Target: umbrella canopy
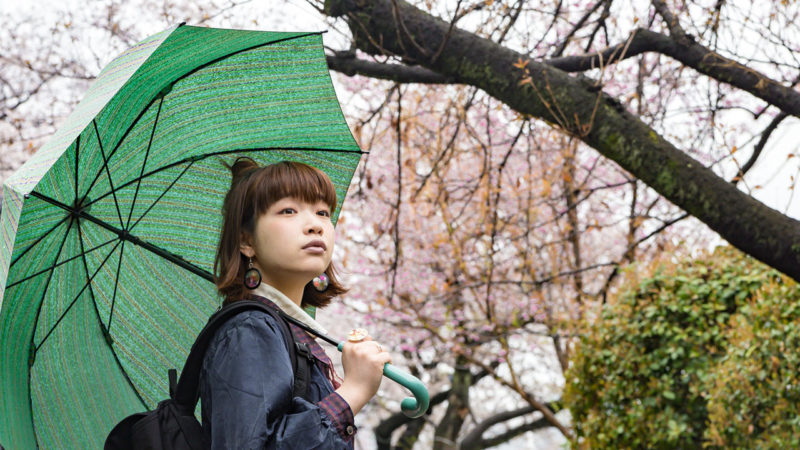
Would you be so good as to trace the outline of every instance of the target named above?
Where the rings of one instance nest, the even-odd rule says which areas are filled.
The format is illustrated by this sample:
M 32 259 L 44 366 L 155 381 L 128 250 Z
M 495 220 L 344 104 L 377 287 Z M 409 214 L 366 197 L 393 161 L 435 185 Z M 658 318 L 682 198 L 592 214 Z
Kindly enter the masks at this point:
M 195 336 L 221 301 L 210 281 L 221 219 L 221 203 L 230 185 L 230 173 L 221 163 L 244 154 L 263 164 L 284 160 L 301 161 L 319 168 L 331 176 L 341 203 L 361 154 L 343 117 L 332 86 L 318 33 L 276 33 L 177 26 L 148 38 L 113 60 L 101 73 L 84 98 L 54 137 L 4 184 L 0 236 L 0 441 L 6 448 L 99 448 L 114 423 L 129 414 L 151 408 L 168 395 L 166 370 L 181 367 Z

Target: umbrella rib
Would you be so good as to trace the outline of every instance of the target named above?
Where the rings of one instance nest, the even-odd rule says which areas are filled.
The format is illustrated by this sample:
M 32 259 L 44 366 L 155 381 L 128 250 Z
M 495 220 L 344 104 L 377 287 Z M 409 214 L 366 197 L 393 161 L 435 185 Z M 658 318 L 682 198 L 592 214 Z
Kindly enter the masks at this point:
M 77 255 L 68 259 L 26 277 L 20 280 L 14 282 L 7 285 L 6 289 L 10 288 L 16 285 L 29 280 L 36 277 L 49 270 L 54 269 L 75 259 L 82 255 Z M 117 238 L 114 238 L 89 250 L 87 253 L 93 252 L 117 240 Z
M 27 248 L 20 253 L 10 264 L 9 270 L 10 272 L 10 268 L 14 266 L 16 262 L 20 260 L 25 254 L 33 248 L 47 236 L 53 231 L 65 222 L 70 216 L 68 215 L 63 218 L 50 229 L 46 232 L 41 234 L 42 235 Z
M 164 96 L 161 97 L 156 114 L 147 148 L 143 160 L 140 175 L 137 181 L 137 183 L 127 220 L 126 227 L 130 226 L 131 217 L 135 207 L 141 182 L 142 176 L 144 172 L 152 144 L 157 123 L 158 123 L 164 99 Z
M 108 327 L 104 327 L 97 305 L 89 277 L 88 265 L 85 257 L 86 253 L 84 248 L 83 237 L 79 221 L 77 227 L 79 235 L 79 240 L 84 267 L 87 278 L 87 284 L 94 309 L 97 322 L 98 322 L 105 340 L 120 370 L 144 408 L 148 407 L 141 394 L 127 374 L 127 372 L 122 365 L 112 345 L 112 339 L 110 335 L 110 321 Z M 123 240 L 121 244 L 119 260 L 121 263 L 125 241 Z M 119 266 L 115 283 L 114 297 L 116 294 L 116 281 L 118 281 L 119 271 Z M 112 301 L 112 315 L 113 313 L 113 299 Z M 113 249 L 109 254 L 113 254 Z M 101 266 L 105 264 L 105 260 Z
M 121 269 L 121 264 L 124 253 L 125 242 L 123 240 L 118 263 L 117 271 L 114 284 L 114 288 L 112 296 L 112 302 L 107 326 L 106 327 L 106 331 L 110 334 L 113 317 L 115 306 L 116 297 L 118 285 Z
M 239 153 L 244 154 L 249 153 L 275 151 L 273 150 L 294 151 L 327 152 L 330 153 L 353 153 L 363 155 L 369 153 L 361 150 L 337 149 L 309 147 L 260 147 L 258 148 L 225 150 L 188 157 L 170 164 L 160 167 L 118 186 L 117 190 L 124 189 L 132 184 L 161 172 L 186 163 L 200 161 L 212 157 Z M 108 192 L 95 198 L 83 207 L 87 207 L 107 197 L 112 192 Z
M 311 32 L 300 35 L 293 36 L 255 45 L 226 54 L 204 64 L 196 67 L 170 82 L 153 97 L 136 117 L 123 134 L 109 155 L 110 159 L 116 151 L 123 143 L 130 132 L 136 125 L 153 103 L 159 96 L 163 98 L 171 89 L 172 85 L 177 82 L 190 75 L 207 66 L 240 53 L 261 47 L 271 45 L 290 40 L 298 39 L 314 35 L 320 35 L 320 32 Z M 101 175 L 101 171 L 98 172 L 81 200 L 84 201 Z
M 88 214 L 82 210 L 78 211 L 56 200 L 34 191 L 30 195 L 34 196 L 63 209 L 71 212 L 80 218 L 86 219 L 103 228 L 117 235 L 119 239 L 129 241 L 151 252 L 208 281 L 213 282 L 213 277 L 211 273 L 183 259 L 181 256 L 173 254 L 168 251 L 132 235 L 126 230 L 119 229 L 95 217 Z
M 79 159 L 80 137 L 80 133 L 76 139 L 75 150 L 75 160 L 74 164 L 75 166 L 74 189 L 74 201 L 77 206 L 78 195 L 78 191 Z
M 103 167 L 107 175 L 109 184 L 113 196 L 114 202 L 115 207 L 117 212 L 121 227 L 124 227 L 124 223 L 121 214 L 118 201 L 114 187 L 113 181 L 108 166 L 108 159 L 106 158 L 101 140 L 97 126 L 96 120 L 92 118 L 92 121 L 97 139 L 99 148 L 103 159 Z
M 45 283 L 45 287 L 38 305 L 34 323 L 32 329 L 34 334 L 35 332 L 44 302 L 51 279 L 54 272 L 55 265 L 50 272 L 47 279 Z M 73 222 L 71 220 L 65 232 L 55 257 L 55 261 L 58 261 L 72 226 Z M 34 344 L 34 336 L 31 336 L 31 343 Z M 36 349 L 38 350 L 38 346 Z
M 88 280 L 67 307 L 42 340 L 36 347 L 36 352 L 47 341 L 49 337 L 55 330 L 66 315 L 71 309 L 86 289 L 91 283 L 94 278 L 99 272 L 122 241 L 118 241 L 118 242 L 105 258 Z M 88 276 L 88 269 L 87 274 Z
M 194 161 L 190 161 L 187 165 L 170 184 L 148 208 L 142 214 L 134 223 L 134 224 L 129 227 L 128 232 L 132 231 L 138 224 L 152 209 L 175 184 L 188 170 L 194 163 Z

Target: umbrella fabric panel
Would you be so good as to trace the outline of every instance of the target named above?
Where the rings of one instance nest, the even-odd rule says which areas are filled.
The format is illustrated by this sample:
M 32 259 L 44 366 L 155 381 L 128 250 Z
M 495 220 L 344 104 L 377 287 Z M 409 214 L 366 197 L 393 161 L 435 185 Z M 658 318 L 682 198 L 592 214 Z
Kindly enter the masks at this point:
M 145 110 L 161 91 L 170 86 L 177 80 L 183 78 L 203 65 L 252 47 L 304 35 L 304 33 L 274 33 L 234 30 L 226 30 L 184 26 L 177 29 L 151 56 L 147 62 L 127 84 L 115 99 L 96 118 L 100 133 L 109 148 L 113 149 L 123 139 L 141 111 Z
M 94 291 L 87 283 L 90 278 L 97 279 L 98 271 L 81 258 L 66 259 L 68 255 L 80 254 L 83 249 L 82 225 L 71 228 L 61 253 L 66 262 L 53 271 L 38 321 L 34 343 L 37 349 L 31 372 L 31 402 L 39 448 L 102 448 L 102 436 L 114 426 L 114 411 L 124 411 L 131 413 L 142 410 L 143 405 L 127 380 L 104 337 Z M 102 258 L 110 265 L 119 249 L 117 244 L 89 254 Z
M 1 413 L 5 428 L 1 443 L 8 448 L 17 448 L 26 449 L 37 448 L 33 433 L 29 432 L 11 434 L 17 430 L 29 431 L 32 427 L 29 384 L 29 370 L 30 347 L 26 345 L 4 346 L 0 362 L 0 379 L 3 383 L 2 392 L 2 401 L 5 406 Z M 3 320 L 0 324 L 0 343 L 10 341 L 14 335 L 31 336 L 35 325 L 35 310 L 38 306 L 34 301 L 30 304 L 5 302 L 3 306 Z M 42 274 L 35 278 L 30 285 L 17 285 L 6 289 L 5 296 L 18 295 L 20 291 L 34 299 L 41 299 L 49 278 L 49 274 Z
M 343 119 L 325 68 L 318 35 L 294 39 L 240 53 L 202 69 L 175 84 L 165 100 L 162 111 L 164 115 L 159 125 L 154 143 L 175 144 L 174 136 L 181 136 L 180 144 L 185 145 L 190 154 L 201 154 L 233 148 L 276 147 L 294 147 L 358 150 Z M 234 124 L 228 120 L 232 113 L 241 119 Z M 180 107 L 171 107 L 172 102 L 179 103 Z M 193 124 L 192 130 L 186 130 L 187 124 Z
M 2 210 L 0 210 L 0 312 L 2 309 L 4 294 L 10 261 L 14 243 L 18 229 L 18 223 L 23 203 L 23 195 L 4 184 L 3 187 Z

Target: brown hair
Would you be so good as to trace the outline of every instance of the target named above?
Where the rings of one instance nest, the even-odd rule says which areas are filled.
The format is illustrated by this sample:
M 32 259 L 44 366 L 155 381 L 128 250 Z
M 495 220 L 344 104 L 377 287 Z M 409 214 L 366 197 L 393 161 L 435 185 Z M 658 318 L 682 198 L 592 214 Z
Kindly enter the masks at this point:
M 231 187 L 226 196 L 222 208 L 223 222 L 214 265 L 215 283 L 226 304 L 243 299 L 246 294 L 243 278 L 247 265 L 247 260 L 240 250 L 240 243 L 243 235 L 253 236 L 257 218 L 266 212 L 272 204 L 283 198 L 292 197 L 311 203 L 321 200 L 329 206 L 332 216 L 336 205 L 336 193 L 333 184 L 327 175 L 317 168 L 298 162 L 284 161 L 262 167 L 249 157 L 239 157 L 230 165 L 223 163 L 232 173 Z M 301 306 L 325 307 L 330 303 L 331 299 L 347 291 L 337 280 L 332 262 L 325 271 L 329 279 L 329 286 L 323 293 L 314 289 L 311 282 L 305 286 Z

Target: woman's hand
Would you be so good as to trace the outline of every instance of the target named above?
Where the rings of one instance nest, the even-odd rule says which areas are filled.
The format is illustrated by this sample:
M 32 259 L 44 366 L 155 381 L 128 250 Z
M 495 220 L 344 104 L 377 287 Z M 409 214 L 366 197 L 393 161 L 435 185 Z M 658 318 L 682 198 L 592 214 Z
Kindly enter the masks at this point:
M 344 379 L 342 384 L 336 392 L 348 403 L 354 415 L 376 394 L 382 379 L 383 368 L 385 364 L 391 362 L 390 354 L 368 336 L 361 342 L 345 342 L 342 351 L 342 361 L 344 369 Z

